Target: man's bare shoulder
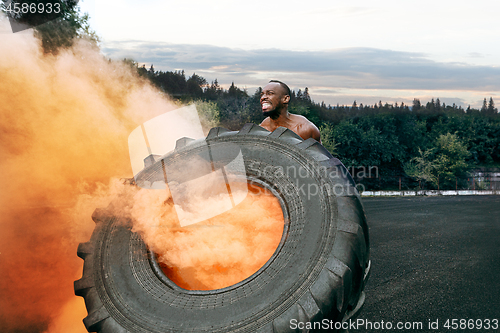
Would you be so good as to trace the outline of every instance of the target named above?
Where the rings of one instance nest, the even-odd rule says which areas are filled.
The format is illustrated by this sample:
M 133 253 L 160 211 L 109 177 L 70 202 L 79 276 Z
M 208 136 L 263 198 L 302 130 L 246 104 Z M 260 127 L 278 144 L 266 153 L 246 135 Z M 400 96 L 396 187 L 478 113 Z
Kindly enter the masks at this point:
M 265 125 L 269 125 L 270 123 L 270 117 L 266 117 L 261 123 L 260 126 Z
M 291 120 L 298 124 L 304 125 L 307 124 L 313 124 L 307 118 L 301 115 L 295 114 L 291 114 L 290 112 L 290 116 Z
M 271 131 L 271 126 L 270 117 L 266 117 L 260 124 L 259 126 L 260 126 L 266 129 Z
M 297 125 L 296 127 L 299 133 L 298 133 L 302 138 L 307 139 L 312 137 L 313 138 L 319 142 L 321 142 L 319 129 L 317 128 L 315 124 L 310 121 L 305 117 L 301 115 L 291 114 L 292 118 L 292 119 Z

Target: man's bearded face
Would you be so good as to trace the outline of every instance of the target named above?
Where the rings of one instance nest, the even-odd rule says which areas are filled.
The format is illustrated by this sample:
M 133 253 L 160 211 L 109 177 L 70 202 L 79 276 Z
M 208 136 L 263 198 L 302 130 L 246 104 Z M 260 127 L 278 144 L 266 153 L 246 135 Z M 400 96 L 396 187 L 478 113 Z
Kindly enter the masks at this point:
M 287 96 L 284 91 L 284 89 L 279 83 L 271 82 L 263 88 L 260 101 L 262 109 L 263 115 L 267 117 L 268 116 L 274 119 L 278 118 L 285 105 L 284 100 L 285 96 Z

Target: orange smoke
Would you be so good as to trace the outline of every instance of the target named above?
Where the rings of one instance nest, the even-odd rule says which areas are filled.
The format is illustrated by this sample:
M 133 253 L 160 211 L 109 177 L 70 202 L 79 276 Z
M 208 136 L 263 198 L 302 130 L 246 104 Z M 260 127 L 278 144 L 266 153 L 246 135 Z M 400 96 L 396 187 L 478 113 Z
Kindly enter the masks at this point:
M 132 212 L 137 221 L 134 226 L 160 255 L 160 259 L 180 286 L 192 289 L 210 289 L 228 286 L 246 278 L 261 267 L 276 249 L 283 231 L 283 216 L 277 199 L 270 195 L 260 198 L 252 194 L 235 209 L 213 219 L 180 229 L 168 215 L 167 193 L 155 191 L 123 187 L 118 177 L 132 177 L 127 142 L 129 132 L 145 121 L 177 107 L 145 81 L 137 77 L 134 70 L 122 63 L 108 61 L 95 49 L 81 41 L 57 56 L 43 55 L 39 42 L 30 33 L 4 34 L 0 40 L 0 172 L 2 178 L 0 197 L 0 326 L 4 332 L 86 333 L 82 320 L 86 313 L 82 299 L 74 297 L 73 282 L 82 276 L 82 260 L 75 255 L 78 243 L 88 241 L 95 224 L 90 218 L 95 207 L 105 207 L 123 191 L 134 193 Z M 146 222 L 157 219 L 169 228 L 147 228 Z M 0 20 L 0 33 L 10 30 L 6 20 Z
M 3 332 L 69 332 L 70 328 L 80 332 L 86 332 L 82 322 L 83 303 L 74 296 L 73 281 L 81 277 L 82 261 L 76 255 L 77 243 L 88 241 L 94 225 L 90 217 L 94 208 L 106 206 L 113 195 L 107 185 L 111 177 L 132 177 L 127 145 L 127 138 L 132 129 L 144 121 L 174 108 L 160 93 L 135 75 L 133 70 L 121 63 L 107 61 L 98 51 L 81 42 L 56 57 L 43 55 L 38 41 L 29 33 L 9 34 L 8 20 L 0 20 L 0 157 L 0 174 L 2 178 L 0 196 L 0 326 Z M 61 320 L 61 318 L 76 320 L 70 324 Z
M 182 288 L 193 290 L 207 290 L 223 288 L 241 281 L 250 276 L 266 263 L 277 248 L 283 234 L 284 222 L 283 215 L 279 201 L 266 189 L 249 184 L 249 191 L 245 200 L 232 209 L 211 219 L 181 228 L 172 201 L 166 191 L 141 190 L 135 195 L 132 213 L 134 220 L 134 231 L 139 232 L 147 244 L 157 253 L 159 263 L 168 277 Z M 222 203 L 215 200 L 201 204 L 214 206 Z

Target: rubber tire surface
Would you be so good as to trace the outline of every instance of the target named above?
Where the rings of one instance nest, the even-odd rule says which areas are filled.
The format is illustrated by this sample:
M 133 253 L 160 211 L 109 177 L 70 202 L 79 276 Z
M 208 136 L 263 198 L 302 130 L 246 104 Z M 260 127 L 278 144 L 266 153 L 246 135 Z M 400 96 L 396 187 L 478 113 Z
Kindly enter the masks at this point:
M 177 157 L 208 147 L 223 147 L 228 144 L 236 144 L 241 148 L 248 178 L 266 184 L 280 199 L 285 217 L 285 229 L 281 244 L 266 265 L 246 280 L 227 288 L 208 291 L 189 291 L 176 286 L 158 270 L 139 235 L 131 232 L 130 221 L 121 221 L 104 209 L 97 209 L 92 216 L 96 226 L 89 242 L 79 244 L 77 255 L 84 259 L 83 277 L 74 283 L 75 294 L 84 297 L 89 316 L 83 320 L 88 332 L 112 333 L 207 332 L 300 332 L 308 330 L 291 329 L 291 319 L 300 322 L 320 322 L 324 317 L 340 322 L 347 310 L 355 306 L 364 287 L 363 276 L 369 260 L 369 248 L 368 229 L 361 201 L 352 179 L 340 161 L 332 156 L 325 148 L 313 139 L 303 140 L 290 130 L 279 128 L 272 133 L 254 124 L 247 124 L 237 133 L 221 128 L 212 128 L 206 139 L 194 141 L 181 140 L 175 151 L 163 157 L 164 164 Z M 290 175 L 292 169 L 301 171 L 300 175 Z M 319 189 L 316 195 L 311 194 L 313 188 Z

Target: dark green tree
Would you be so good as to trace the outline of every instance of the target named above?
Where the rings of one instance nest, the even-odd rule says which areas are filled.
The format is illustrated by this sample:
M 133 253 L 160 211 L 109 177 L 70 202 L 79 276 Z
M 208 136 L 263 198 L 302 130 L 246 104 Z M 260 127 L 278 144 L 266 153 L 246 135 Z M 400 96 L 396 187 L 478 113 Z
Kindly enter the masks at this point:
M 193 74 L 187 81 L 187 92 L 191 97 L 196 98 L 201 98 L 203 95 L 203 87 L 207 84 L 206 79 L 194 73 Z
M 490 97 L 490 99 L 488 103 L 487 110 L 487 114 L 489 115 L 493 115 L 497 113 L 498 111 L 495 107 L 495 105 L 492 97 Z
M 305 87 L 303 94 L 303 100 L 307 102 L 311 102 L 311 98 L 310 96 L 308 87 Z
M 487 101 L 486 98 L 484 98 L 483 103 L 481 108 L 481 112 L 485 114 L 486 114 L 488 109 L 487 105 Z
M 412 107 L 412 111 L 414 112 L 418 112 L 421 108 L 421 103 L 419 99 L 415 98 L 414 98 Z
M 170 71 L 164 72 L 160 71 L 156 72 L 154 76 L 150 77 L 155 85 L 162 89 L 165 92 L 175 97 L 179 97 L 187 95 L 187 83 L 184 70 L 180 71 L 168 72 Z M 144 67 L 144 70 L 148 71 Z
M 138 71 L 139 76 L 143 77 L 147 77 L 148 76 L 148 72 L 146 68 L 146 66 L 144 63 L 142 66 L 137 68 L 137 73 Z
M 220 85 L 218 84 L 218 80 L 216 79 L 213 81 L 212 81 L 211 85 L 206 88 L 204 94 L 205 99 L 210 100 L 217 100 L 222 94 L 222 89 Z
M 303 94 L 301 90 L 302 89 L 299 89 L 296 95 L 296 99 L 298 100 L 302 100 L 303 98 Z
M 85 39 L 95 45 L 99 43 L 99 38 L 95 32 L 90 28 L 89 21 L 89 14 L 81 14 L 76 0 L 55 0 L 51 1 L 45 0 L 33 0 L 31 1 L 15 1 L 18 3 L 26 3 L 46 6 L 50 3 L 54 10 L 50 13 L 44 12 L 34 14 L 29 11 L 26 13 L 18 12 L 14 17 L 17 22 L 34 27 L 35 32 L 35 36 L 41 40 L 43 51 L 47 53 L 57 54 L 60 49 L 69 47 L 73 45 L 75 39 Z M 2 0 L 2 10 L 6 11 L 6 0 Z M 55 8 L 60 8 L 60 13 L 54 16 Z
M 356 100 L 355 100 L 352 105 L 351 109 L 352 111 L 356 111 L 358 110 L 358 106 L 357 105 Z

